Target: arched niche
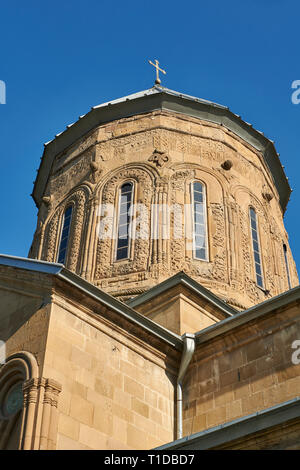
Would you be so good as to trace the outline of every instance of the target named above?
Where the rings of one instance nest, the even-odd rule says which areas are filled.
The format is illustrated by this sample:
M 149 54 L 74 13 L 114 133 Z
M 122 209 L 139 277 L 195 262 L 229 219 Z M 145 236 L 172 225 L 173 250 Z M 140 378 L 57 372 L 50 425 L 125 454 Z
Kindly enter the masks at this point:
M 28 409 L 25 404 L 24 393 L 24 386 L 31 380 L 37 379 L 38 375 L 38 366 L 35 358 L 31 353 L 22 351 L 12 355 L 7 358 L 5 363 L 0 367 L 0 450 L 4 450 L 23 449 L 25 444 L 25 436 L 28 434 L 30 426 L 30 418 L 28 413 Z
M 43 241 L 42 259 L 51 262 L 56 262 L 58 253 L 62 224 L 64 215 L 66 208 L 72 206 L 73 211 L 69 240 L 70 247 L 66 263 L 67 268 L 75 272 L 79 271 L 81 263 L 81 259 L 80 257 L 83 247 L 84 239 L 83 241 L 84 230 L 87 214 L 87 205 L 90 194 L 90 189 L 87 187 L 78 187 L 73 190 L 50 214 L 45 224 L 45 229 Z
M 147 165 L 130 164 L 119 168 L 110 173 L 98 187 L 95 196 L 98 203 L 97 214 L 96 212 L 97 221 L 94 235 L 95 239 L 94 270 L 93 278 L 97 281 L 107 278 L 129 274 L 139 273 L 147 270 L 151 247 L 150 239 L 140 235 L 136 235 L 133 243 L 130 258 L 120 262 L 116 262 L 114 254 L 114 241 L 116 225 L 116 221 L 119 193 L 120 189 L 125 182 L 131 182 L 134 189 L 134 202 L 139 212 L 139 205 L 143 206 L 144 211 L 147 219 L 146 221 L 149 229 L 151 225 L 151 205 L 153 201 L 156 174 L 156 170 Z M 106 237 L 101 236 L 103 224 L 107 224 L 108 230 Z

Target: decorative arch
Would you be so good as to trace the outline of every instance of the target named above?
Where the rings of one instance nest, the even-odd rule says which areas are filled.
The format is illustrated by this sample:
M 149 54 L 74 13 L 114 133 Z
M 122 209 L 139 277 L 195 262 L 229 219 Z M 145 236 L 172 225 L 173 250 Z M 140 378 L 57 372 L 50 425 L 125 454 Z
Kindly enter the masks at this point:
M 63 219 L 61 225 L 61 230 L 60 239 L 57 258 L 58 263 L 64 264 L 67 258 L 69 247 L 70 235 L 70 231 L 72 224 L 74 204 L 70 204 L 66 206 L 63 216 Z
M 212 185 L 214 186 L 214 191 L 211 191 L 210 199 L 209 203 L 223 203 L 224 199 L 228 193 L 229 189 L 228 182 L 221 173 L 213 169 L 205 167 L 199 164 L 193 163 L 175 163 L 170 168 L 174 172 L 170 178 L 172 189 L 185 190 L 189 184 L 194 179 L 198 179 L 203 181 L 208 187 Z
M 277 270 L 276 263 L 277 263 L 275 254 L 276 252 L 274 237 L 272 235 L 272 223 L 266 205 L 248 188 L 238 184 L 232 191 L 237 205 L 239 224 L 240 249 L 241 253 L 239 258 L 240 262 L 240 270 L 243 274 L 245 291 L 253 302 L 257 303 L 266 299 L 266 296 L 275 296 L 278 292 L 277 279 L 275 275 Z M 258 288 L 255 269 L 253 265 L 253 253 L 251 231 L 251 222 L 249 216 L 249 211 L 251 207 L 255 210 L 258 221 L 260 236 L 260 247 L 261 261 L 264 268 L 264 286 L 262 292 L 262 287 Z
M 115 212 L 115 226 L 114 228 L 115 232 L 114 261 L 120 261 L 130 258 L 133 244 L 133 237 L 129 230 L 131 219 L 131 208 L 134 203 L 135 187 L 135 183 L 129 179 L 121 183 L 117 189 L 118 199 L 117 203 L 118 205 Z
M 141 171 L 148 175 L 153 181 L 160 179 L 160 175 L 159 170 L 146 162 L 140 163 L 132 162 L 134 163 L 129 163 L 121 166 L 112 170 L 104 175 L 95 187 L 94 192 L 94 196 L 100 200 L 104 189 L 107 183 L 115 182 L 115 179 L 120 180 L 120 172 L 126 179 L 126 172 L 128 171 L 130 175 L 134 174 L 134 169 L 138 172 Z M 131 176 L 128 178 L 135 178 L 139 176 L 135 173 L 134 176 Z
M 228 282 L 228 263 L 226 245 L 226 227 L 225 198 L 228 184 L 224 177 L 215 170 L 205 168 L 198 164 L 185 164 L 181 163 L 172 165 L 173 173 L 170 178 L 171 202 L 174 204 L 178 204 L 183 208 L 184 203 L 188 205 L 192 203 L 191 196 L 191 185 L 193 181 L 199 181 L 205 185 L 206 191 L 207 227 L 207 250 L 209 253 L 209 259 L 204 263 L 200 260 L 194 259 L 192 250 L 189 243 L 187 244 L 185 239 L 172 239 L 170 252 L 172 271 L 177 272 L 183 270 L 189 274 L 198 278 L 200 282 L 205 283 L 207 279 L 223 282 Z M 187 233 L 191 232 L 191 228 L 188 227 Z M 184 222 L 190 225 L 190 220 Z
M 61 385 L 54 380 L 40 377 L 38 364 L 34 356 L 30 352 L 20 351 L 7 358 L 5 363 L 0 367 L 0 450 L 5 449 L 18 449 L 22 450 L 43 449 L 55 449 L 56 445 L 58 414 L 57 408 L 58 402 L 58 396 L 61 391 Z M 18 395 L 15 394 L 15 387 L 22 384 L 22 389 L 18 388 Z M 9 407 L 5 406 L 5 400 L 11 399 Z
M 66 262 L 66 266 L 71 270 L 77 272 L 80 268 L 81 261 L 80 256 L 82 249 L 82 242 L 87 210 L 87 203 L 91 192 L 89 187 L 85 186 L 81 186 L 73 189 L 71 193 L 60 203 L 50 215 L 45 223 L 45 230 L 43 250 L 42 255 L 42 259 L 51 262 L 56 262 L 57 258 L 64 213 L 68 207 L 72 206 L 73 209 L 72 220 L 69 237 L 70 241 L 70 248 Z
M 134 183 L 134 204 L 137 204 L 137 210 L 145 208 L 147 212 L 148 227 L 150 227 L 151 220 L 150 216 L 151 212 L 151 205 L 153 198 L 155 181 L 158 172 L 149 165 L 135 164 L 130 164 L 119 168 L 108 174 L 100 186 L 99 184 L 95 194 L 99 203 L 98 214 L 98 223 L 95 229 L 96 245 L 94 263 L 94 279 L 99 281 L 103 279 L 131 273 L 137 273 L 147 270 L 151 247 L 149 237 L 144 233 L 136 234 L 130 257 L 126 262 L 115 262 L 114 255 L 114 248 L 115 244 L 112 238 L 114 225 L 116 219 L 114 210 L 118 205 L 118 196 L 119 188 L 127 181 Z M 109 232 L 105 239 L 104 236 L 98 237 L 104 222 L 103 215 L 105 218 L 105 222 L 109 227 Z
M 209 261 L 208 235 L 207 224 L 207 208 L 206 193 L 207 195 L 206 184 L 202 180 L 195 178 L 190 184 L 191 201 L 192 207 L 193 229 L 193 255 L 194 259 L 205 261 Z
M 9 449 L 19 449 L 26 448 L 26 438 L 31 424 L 30 419 L 30 413 L 26 403 L 24 387 L 30 380 L 36 380 L 38 376 L 38 366 L 35 358 L 31 353 L 22 351 L 12 355 L 6 359 L 6 362 L 0 367 L 0 450 Z

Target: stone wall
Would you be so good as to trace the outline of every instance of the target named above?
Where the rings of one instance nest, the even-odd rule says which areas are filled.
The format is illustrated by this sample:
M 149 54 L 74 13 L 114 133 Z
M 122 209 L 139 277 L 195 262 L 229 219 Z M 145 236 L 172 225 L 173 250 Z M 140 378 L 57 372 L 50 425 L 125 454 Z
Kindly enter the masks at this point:
M 151 337 L 146 343 L 136 335 L 133 327 L 127 324 L 125 330 L 121 321 L 117 325 L 102 317 L 100 312 L 93 315 L 85 309 L 64 300 L 56 295 L 52 306 L 45 361 L 44 374 L 51 377 L 61 384 L 62 388 L 58 405 L 59 416 L 58 423 L 57 449 L 148 449 L 174 439 L 174 388 L 175 370 L 166 365 L 166 355 L 151 345 Z
M 292 363 L 292 354 L 296 351 L 292 347 L 293 342 L 300 339 L 300 328 L 299 303 L 294 303 L 248 323 L 243 326 L 237 327 L 198 346 L 187 374 L 184 389 L 184 435 L 191 434 L 259 411 L 287 401 L 298 396 L 300 388 L 300 365 Z
M 56 157 L 38 216 L 38 223 L 30 253 L 31 257 L 56 262 L 63 214 L 66 207 L 72 203 L 75 209 L 71 229 L 70 246 L 66 263 L 67 267 L 108 292 L 125 299 L 136 295 L 182 270 L 237 308 L 244 309 L 289 289 L 283 249 L 283 243 L 286 247 L 292 287 L 298 284 L 297 272 L 289 246 L 278 195 L 271 175 L 262 156 L 259 152 L 223 126 L 179 114 L 157 111 L 151 113 L 122 119 L 102 125 Z M 101 207 L 105 204 L 117 204 L 118 191 L 122 182 L 131 180 L 135 187 L 135 203 L 144 205 L 148 212 L 148 221 L 151 228 L 151 204 L 175 205 L 183 211 L 184 204 L 191 204 L 191 182 L 196 179 L 204 184 L 207 196 L 208 262 L 194 259 L 191 248 L 186 243 L 185 234 L 180 240 L 174 237 L 174 214 L 170 214 L 170 238 L 163 239 L 162 227 L 168 217 L 166 208 L 158 217 L 160 224 L 158 239 L 146 240 L 139 238 L 133 242 L 130 258 L 121 262 L 114 262 L 115 241 L 110 239 L 98 240 L 98 232 Z M 249 207 L 253 207 L 257 213 L 264 280 L 264 289 L 260 289 L 256 284 L 249 219 Z

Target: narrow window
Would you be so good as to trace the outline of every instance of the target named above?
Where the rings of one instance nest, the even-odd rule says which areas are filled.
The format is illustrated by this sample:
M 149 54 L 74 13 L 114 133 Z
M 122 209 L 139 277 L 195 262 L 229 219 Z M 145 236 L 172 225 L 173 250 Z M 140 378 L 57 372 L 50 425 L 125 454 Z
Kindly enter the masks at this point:
M 116 258 L 117 261 L 129 258 L 130 254 L 130 238 L 129 234 L 130 216 L 130 208 L 132 204 L 133 200 L 133 184 L 129 182 L 124 183 L 120 189 L 119 196 L 119 207 L 118 216 L 117 235 Z
M 204 185 L 197 181 L 192 183 L 192 191 L 193 213 L 193 246 L 194 258 L 208 261 L 207 233 L 206 220 L 206 200 L 205 189 Z
M 255 269 L 256 277 L 256 282 L 259 287 L 263 289 L 264 288 L 262 268 L 261 259 L 259 239 L 258 230 L 257 218 L 255 210 L 252 208 L 250 208 L 250 220 L 252 239 L 253 252 Z
M 63 264 L 65 263 L 66 259 L 70 230 L 72 214 L 72 206 L 69 206 L 66 210 L 64 214 L 63 222 L 63 226 L 62 230 L 58 257 L 57 262 Z
M 285 261 L 286 270 L 287 274 L 288 284 L 289 289 L 291 289 L 290 274 L 288 261 L 287 256 L 287 248 L 286 244 L 283 244 L 284 257 Z

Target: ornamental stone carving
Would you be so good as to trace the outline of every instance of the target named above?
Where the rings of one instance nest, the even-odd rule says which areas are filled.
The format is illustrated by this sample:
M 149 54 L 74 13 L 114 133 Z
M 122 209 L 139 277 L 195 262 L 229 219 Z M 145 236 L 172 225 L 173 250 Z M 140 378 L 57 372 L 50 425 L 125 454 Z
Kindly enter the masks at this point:
M 96 285 L 121 298 L 137 295 L 180 271 L 184 271 L 206 287 L 224 298 L 230 299 L 230 303 L 237 308 L 258 303 L 287 289 L 287 274 L 282 244 L 286 244 L 292 287 L 298 283 L 296 268 L 289 247 L 277 191 L 271 174 L 264 162 L 264 157 L 260 152 L 224 126 L 177 113 L 156 110 L 152 112 L 123 118 L 102 124 L 55 157 L 39 213 L 38 225 L 30 252 L 30 256 L 53 262 L 57 259 L 62 218 L 67 204 L 74 204 L 67 267 Z M 99 229 L 104 218 L 115 237 L 117 215 L 109 212 L 109 205 L 118 208 L 118 189 L 126 180 L 134 184 L 134 201 L 136 212 L 132 222 L 140 236 L 131 242 L 130 258 L 120 261 L 115 260 L 116 238 L 99 236 Z M 195 178 L 206 186 L 207 236 L 208 260 L 194 259 L 192 241 L 187 236 L 186 226 L 193 227 L 193 217 L 191 209 L 191 183 Z M 249 216 L 249 206 L 255 207 L 258 216 L 265 289 L 260 289 L 256 282 Z M 144 209 L 147 214 L 148 233 L 138 217 Z M 181 237 L 176 231 L 181 224 Z
M 74 192 L 55 209 L 53 214 L 46 225 L 45 232 L 43 239 L 43 258 L 50 262 L 56 262 L 60 237 L 61 226 L 64 212 L 67 207 L 71 205 L 74 207 L 72 221 L 70 231 L 70 246 L 68 251 L 67 264 L 68 269 L 77 272 L 80 265 L 80 253 L 82 249 L 81 241 L 83 233 L 83 229 L 85 220 L 85 213 L 88 195 L 88 191 L 85 189 L 79 189 Z
M 116 234 L 113 234 L 114 238 L 109 237 L 101 239 L 97 239 L 95 279 L 113 278 L 116 276 L 148 270 L 147 269 L 150 253 L 149 238 L 145 239 L 141 238 L 137 235 L 137 237 L 133 244 L 131 258 L 125 263 L 116 263 L 114 259 L 114 245 Z M 149 172 L 140 168 L 133 168 L 122 169 L 105 184 L 102 190 L 102 196 L 99 202 L 100 205 L 98 214 L 101 213 L 101 206 L 104 208 L 109 205 L 117 207 L 118 190 L 121 184 L 125 181 L 130 180 L 134 182 L 135 202 L 138 208 L 139 203 L 143 204 L 147 214 L 148 225 L 150 225 L 151 204 L 154 188 L 154 178 Z M 110 225 L 113 229 L 116 214 L 107 215 L 103 212 L 101 216 L 110 217 Z
M 163 151 L 155 150 L 149 158 L 148 161 L 154 164 L 158 167 L 161 167 L 165 165 L 165 163 L 167 163 L 169 158 L 168 157 Z

